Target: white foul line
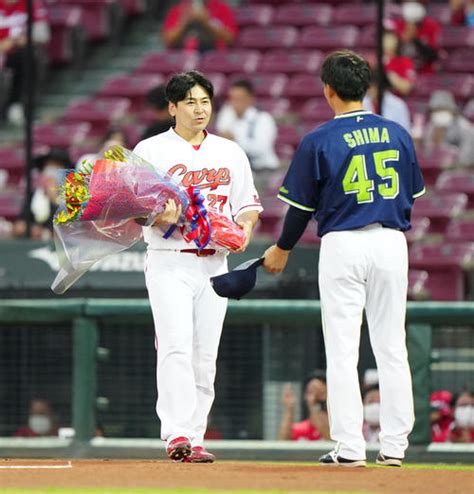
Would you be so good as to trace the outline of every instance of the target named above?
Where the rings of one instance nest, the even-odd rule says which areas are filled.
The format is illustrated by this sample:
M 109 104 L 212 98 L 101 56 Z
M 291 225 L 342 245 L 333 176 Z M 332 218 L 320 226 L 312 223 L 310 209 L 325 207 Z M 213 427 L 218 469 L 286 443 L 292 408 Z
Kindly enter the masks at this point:
M 10 465 L 4 466 L 0 465 L 0 469 L 67 469 L 72 468 L 72 464 L 70 461 L 65 465 Z

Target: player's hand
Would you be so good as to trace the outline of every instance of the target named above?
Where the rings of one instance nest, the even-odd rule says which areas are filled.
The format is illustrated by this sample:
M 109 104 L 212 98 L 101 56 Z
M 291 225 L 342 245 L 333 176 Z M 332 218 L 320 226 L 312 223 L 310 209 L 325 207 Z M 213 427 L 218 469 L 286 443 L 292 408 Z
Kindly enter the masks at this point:
M 296 403 L 296 398 L 292 387 L 290 383 L 286 383 L 283 389 L 282 398 L 282 402 L 286 409 L 292 409 L 295 407 Z
M 253 229 L 253 225 L 252 221 L 237 221 L 237 223 L 244 231 L 246 238 L 246 239 L 242 247 L 236 250 L 231 251 L 233 252 L 238 253 L 241 253 L 245 251 L 251 239 Z
M 263 265 L 266 271 L 270 273 L 281 273 L 285 268 L 289 258 L 290 251 L 281 249 L 275 244 L 267 249 L 264 254 L 264 261 Z
M 162 213 L 157 216 L 153 224 L 155 226 L 166 224 L 175 224 L 178 222 L 181 215 L 182 207 L 180 203 L 178 207 L 173 199 L 168 199 L 165 208 Z

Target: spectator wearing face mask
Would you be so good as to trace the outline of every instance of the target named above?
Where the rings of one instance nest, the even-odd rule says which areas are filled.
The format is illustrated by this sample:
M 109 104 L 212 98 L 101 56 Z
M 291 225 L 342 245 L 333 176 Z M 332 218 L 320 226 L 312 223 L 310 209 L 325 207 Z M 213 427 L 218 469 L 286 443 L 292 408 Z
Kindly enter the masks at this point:
M 52 236 L 52 221 L 60 200 L 59 184 L 61 179 L 60 175 L 62 170 L 73 167 L 67 151 L 59 148 L 53 148 L 47 153 L 36 157 L 34 163 L 37 173 L 32 199 L 30 204 L 25 204 L 21 217 L 14 223 L 13 228 L 14 236 L 21 237 L 26 234 L 26 227 L 28 216 L 32 225 L 31 233 L 33 240 L 49 240 Z
M 34 437 L 57 436 L 58 432 L 57 420 L 53 413 L 52 408 L 49 402 L 43 399 L 35 399 L 31 401 L 30 405 L 28 421 L 28 425 L 17 430 L 15 434 L 16 437 Z
M 290 385 L 286 386 L 283 392 L 282 400 L 284 407 L 282 421 L 280 427 L 279 440 L 330 440 L 328 415 L 326 405 L 327 392 L 325 372 L 319 370 L 310 374 L 306 382 L 304 393 L 304 399 L 308 412 L 308 418 L 298 422 L 295 421 L 295 417 L 296 397 Z
M 432 442 L 438 443 L 447 441 L 453 419 L 451 404 L 454 395 L 449 391 L 445 390 L 440 390 L 432 393 L 430 399 L 431 410 L 430 414 L 432 437 Z
M 367 387 L 365 390 L 363 401 L 364 418 L 363 431 L 365 440 L 369 443 L 376 443 L 379 441 L 380 425 L 380 393 L 378 384 Z
M 474 442 L 474 395 L 469 391 L 462 391 L 454 400 L 454 421 L 449 436 L 449 441 L 459 443 L 469 443 Z
M 433 65 L 438 57 L 439 40 L 441 28 L 438 21 L 426 15 L 426 8 L 423 2 L 406 1 L 402 0 L 401 7 L 402 16 L 391 21 L 395 30 L 400 37 L 402 43 L 401 54 L 410 58 L 414 61 L 415 67 L 418 72 L 432 72 L 434 68 Z
M 450 147 L 456 150 L 458 155 L 457 161 L 460 166 L 467 166 L 474 165 L 474 126 L 459 111 L 451 92 L 443 90 L 439 90 L 432 93 L 429 103 L 429 121 L 423 134 L 422 141 L 423 152 L 427 155 L 433 155 L 441 147 Z

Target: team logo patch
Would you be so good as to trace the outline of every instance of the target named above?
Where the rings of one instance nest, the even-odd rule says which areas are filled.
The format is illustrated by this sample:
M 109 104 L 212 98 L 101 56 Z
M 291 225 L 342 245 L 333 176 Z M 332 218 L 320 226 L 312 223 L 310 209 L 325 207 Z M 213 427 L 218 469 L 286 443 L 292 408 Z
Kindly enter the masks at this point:
M 183 164 L 177 164 L 170 168 L 169 175 L 181 178 L 182 185 L 186 187 L 193 186 L 199 186 L 200 190 L 208 188 L 214 190 L 221 185 L 226 185 L 230 184 L 231 178 L 230 170 L 228 168 L 224 167 L 218 169 L 212 168 L 211 169 L 205 168 L 194 171 L 188 171 L 187 166 Z

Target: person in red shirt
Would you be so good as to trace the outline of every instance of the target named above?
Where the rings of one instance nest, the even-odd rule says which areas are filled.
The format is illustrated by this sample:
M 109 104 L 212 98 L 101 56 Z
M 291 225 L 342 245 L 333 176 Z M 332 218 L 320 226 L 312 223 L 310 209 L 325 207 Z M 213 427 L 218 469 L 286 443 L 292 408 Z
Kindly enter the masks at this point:
M 413 61 L 418 72 L 430 73 L 434 70 L 433 64 L 437 60 L 438 56 L 439 39 L 441 28 L 438 21 L 426 15 L 426 10 L 425 6 L 422 2 L 402 1 L 402 18 L 396 18 L 391 21 L 402 42 L 402 55 L 410 57 Z
M 383 35 L 383 54 L 384 70 L 388 80 L 394 93 L 400 96 L 408 95 L 412 89 L 416 79 L 416 73 L 415 66 L 412 60 L 408 57 L 401 55 L 401 47 L 399 35 L 394 31 L 386 30 Z
M 27 0 L 0 0 L 0 57 L 3 61 L 4 66 L 12 71 L 13 79 L 10 93 L 7 100 L 9 106 L 8 116 L 10 123 L 21 124 L 24 118 L 21 101 L 25 91 L 25 80 L 24 71 L 26 51 L 27 7 Z M 47 22 L 47 13 L 40 0 L 33 0 L 33 30 L 32 34 L 34 43 L 40 45 L 48 42 L 50 34 Z
M 437 443 L 447 441 L 453 419 L 451 405 L 452 398 L 453 396 L 451 392 L 446 390 L 432 392 L 430 399 L 431 412 L 430 416 L 431 420 L 432 442 Z
M 305 387 L 304 398 L 309 414 L 308 418 L 299 422 L 294 422 L 294 416 L 296 401 L 294 393 L 290 385 L 285 386 L 282 398 L 284 409 L 279 435 L 279 440 L 330 440 L 329 425 L 326 403 L 327 392 L 325 371 L 314 371 L 308 378 Z
M 41 399 L 35 399 L 31 401 L 29 410 L 28 425 L 20 428 L 13 434 L 17 437 L 35 437 L 58 436 L 58 428 L 56 418 L 48 401 Z
M 178 4 L 171 8 L 165 18 L 162 30 L 163 38 L 167 48 L 177 48 L 202 52 L 214 49 L 224 49 L 234 42 L 238 30 L 234 12 L 230 6 L 222 0 L 181 0 Z

